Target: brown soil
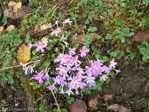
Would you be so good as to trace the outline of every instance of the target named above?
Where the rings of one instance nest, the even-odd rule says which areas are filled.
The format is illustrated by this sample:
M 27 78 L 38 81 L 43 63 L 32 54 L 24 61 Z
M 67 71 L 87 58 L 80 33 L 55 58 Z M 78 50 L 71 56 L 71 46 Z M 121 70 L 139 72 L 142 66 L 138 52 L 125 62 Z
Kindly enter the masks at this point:
M 102 91 L 95 92 L 95 95 L 98 99 L 99 104 L 98 105 L 98 110 L 106 112 L 106 107 L 109 105 L 113 104 L 117 104 L 125 106 L 127 108 L 131 108 L 132 112 L 149 112 L 149 79 L 148 81 L 144 79 L 147 75 L 149 71 L 149 64 L 144 67 L 138 67 L 140 66 L 135 63 L 133 63 L 121 68 L 122 72 L 115 77 L 115 79 L 111 79 L 110 83 L 102 85 Z M 113 97 L 111 101 L 110 100 L 106 102 L 103 100 L 103 96 L 105 95 L 113 95 Z M 89 101 L 90 97 L 88 100 Z

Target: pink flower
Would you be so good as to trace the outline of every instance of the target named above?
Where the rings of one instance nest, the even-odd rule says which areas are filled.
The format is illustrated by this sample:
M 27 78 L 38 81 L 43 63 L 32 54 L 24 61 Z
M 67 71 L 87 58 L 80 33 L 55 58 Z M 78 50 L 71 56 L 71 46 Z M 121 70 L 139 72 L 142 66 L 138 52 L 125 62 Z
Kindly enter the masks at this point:
M 84 69 L 83 69 L 79 67 L 79 68 L 76 69 L 78 70 L 80 75 L 84 74 L 84 70 L 83 72 Z
M 91 74 L 87 74 L 89 75 L 85 77 L 87 78 L 83 81 L 87 81 L 85 82 L 91 87 L 95 85 L 95 78 L 94 76 L 93 78 Z
M 117 65 L 117 61 L 116 63 L 114 59 L 113 58 L 111 62 L 110 60 L 110 66 L 109 67 L 110 69 L 115 68 L 115 65 Z
M 92 74 L 92 68 L 88 66 L 84 67 L 86 68 L 85 73 L 90 74 Z
M 31 42 L 27 45 L 29 45 L 29 49 L 30 49 L 34 46 Z
M 66 93 L 70 96 L 72 94 L 73 94 L 72 90 L 73 89 L 69 88 L 70 89 L 65 92 Z
M 108 77 L 107 76 L 107 75 L 104 75 L 100 77 L 100 81 L 104 80 L 105 82 Z
M 82 62 L 78 60 L 78 55 L 74 56 L 76 57 L 72 57 L 72 65 L 75 65 L 75 67 L 78 67 L 81 63 Z
M 43 43 L 46 47 L 48 43 L 48 38 L 42 38 L 41 43 L 42 41 L 42 45 Z
M 76 77 L 78 81 L 80 81 L 84 78 L 86 77 L 79 73 L 75 74 L 78 75 L 74 77 Z
M 84 87 L 85 86 L 87 86 L 87 84 L 83 82 L 81 82 L 80 81 L 79 86 L 82 90 Z
M 104 72 L 108 74 L 110 71 L 110 69 L 104 65 L 102 68 L 102 72 Z
M 58 27 L 57 29 L 53 30 L 54 31 L 50 34 L 53 35 L 58 36 L 58 35 L 61 31 L 62 30 Z
M 44 76 L 41 78 L 45 80 L 46 78 L 48 82 L 50 78 L 48 72 L 46 72 Z
M 72 57 L 71 55 L 65 54 L 64 57 L 64 63 L 66 63 L 71 62 L 69 61 L 73 58 Z
M 57 88 L 53 85 L 51 86 L 46 87 L 50 90 L 50 91 L 55 89 Z
M 95 61 L 96 62 L 91 62 L 91 68 L 95 70 L 98 70 L 99 66 L 96 64 L 99 64 Z
M 42 76 L 43 78 L 43 75 L 40 71 L 39 74 L 36 70 L 35 73 L 36 71 L 37 75 L 34 75 L 36 81 L 37 79 L 39 83 L 39 84 L 43 83 Z
M 86 49 L 86 46 L 83 46 L 82 50 L 80 50 L 81 54 L 81 58 L 82 57 L 86 56 L 86 53 L 89 52 L 89 49 Z
M 68 40 L 67 39 L 67 37 L 64 37 L 64 33 L 62 36 L 58 36 L 60 37 L 60 41 Z
M 55 69 L 60 71 L 59 72 L 60 74 L 67 73 L 66 69 L 65 71 L 66 68 L 61 65 L 58 65 L 60 66 Z
M 76 48 L 69 48 L 69 51 L 70 55 L 75 55 L 76 53 L 75 54 Z
M 44 48 L 47 46 L 45 45 L 40 42 L 37 44 L 35 44 L 36 48 L 37 46 L 36 51 L 42 51 L 43 52 L 44 51 L 43 47 Z

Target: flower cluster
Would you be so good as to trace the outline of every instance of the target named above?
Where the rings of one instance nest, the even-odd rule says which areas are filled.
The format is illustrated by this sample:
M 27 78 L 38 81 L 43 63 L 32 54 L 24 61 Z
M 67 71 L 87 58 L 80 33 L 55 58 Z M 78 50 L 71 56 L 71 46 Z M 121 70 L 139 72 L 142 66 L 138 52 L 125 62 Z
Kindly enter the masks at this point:
M 47 88 L 50 90 L 58 90 L 60 94 L 66 94 L 70 95 L 76 93 L 74 94 L 79 94 L 79 90 L 80 90 L 87 86 L 92 87 L 96 86 L 96 84 L 97 80 L 102 81 L 106 81 L 111 70 L 115 70 L 117 75 L 120 71 L 115 69 L 117 64 L 114 59 L 111 60 L 109 66 L 104 65 L 103 61 L 101 60 L 92 61 L 94 60 L 88 60 L 89 64 L 85 65 L 83 65 L 85 60 L 84 59 L 85 56 L 90 52 L 88 48 L 85 47 L 87 46 L 83 46 L 81 50 L 79 51 L 75 48 L 69 48 L 69 52 L 65 51 L 65 47 L 68 47 L 69 44 L 67 42 L 68 37 L 64 34 L 63 33 L 60 27 L 57 26 L 57 28 L 51 32 L 52 37 L 53 36 L 56 36 L 56 38 L 59 38 L 60 42 L 62 42 L 66 45 L 64 46 L 61 44 L 63 48 L 63 52 L 59 54 L 59 56 L 53 60 L 56 66 L 53 67 L 54 71 L 56 71 L 56 74 L 51 71 L 48 71 L 49 69 L 42 70 L 41 72 L 35 71 L 34 79 L 36 80 L 41 84 L 46 80 L 50 82 Z M 29 43 L 29 46 L 30 50 L 33 46 L 37 47 L 36 50 L 37 51 L 45 51 L 44 48 L 48 47 L 48 38 L 43 37 L 41 41 L 36 44 Z M 21 63 L 23 68 L 27 74 L 28 70 L 31 74 L 33 71 L 30 66 L 27 67 Z M 71 24 L 73 22 L 69 20 L 71 19 L 67 19 L 63 22 L 63 26 L 68 23 L 69 24 Z M 56 77 L 50 77 L 48 73 L 49 73 L 54 75 Z M 55 51 L 59 51 L 60 50 L 56 48 Z M 58 26 L 58 21 L 54 24 L 57 24 Z
M 36 44 L 32 44 L 31 42 L 27 45 L 29 45 L 29 49 L 31 49 L 34 45 L 36 48 L 37 46 L 36 51 L 43 51 L 41 52 L 45 51 L 44 48 L 46 48 L 48 43 L 48 38 L 42 38 L 42 40 Z
M 96 86 L 96 82 L 95 79 L 99 76 L 100 81 L 105 81 L 108 76 L 108 75 L 112 69 L 114 69 L 117 64 L 114 59 L 111 62 L 110 60 L 110 64 L 108 67 L 104 65 L 102 61 L 100 60 L 95 61 L 91 60 L 90 61 L 90 66 L 85 66 L 83 69 L 81 66 L 81 62 L 79 59 L 79 55 L 75 55 L 76 53 L 76 48 L 69 48 L 69 54 L 60 54 L 56 60 L 55 58 L 55 62 L 60 63 L 58 67 L 56 67 L 56 69 L 58 72 L 56 77 L 54 78 L 53 79 L 53 85 L 48 87 L 49 88 L 55 90 L 53 89 L 57 89 L 56 86 L 57 85 L 61 86 L 60 87 L 60 92 L 58 92 L 62 94 L 66 94 L 70 95 L 74 93 L 74 89 L 77 95 L 78 93 L 79 95 L 79 89 L 82 89 L 87 86 L 91 87 Z M 89 52 L 89 48 L 88 50 L 84 45 L 83 48 L 80 50 L 81 56 L 80 58 L 86 56 L 86 53 Z M 70 88 L 66 91 L 64 91 L 65 86 L 66 87 Z
M 36 75 L 34 75 L 36 81 L 37 80 L 38 80 L 39 84 L 43 83 L 43 80 L 45 80 L 49 81 L 50 78 L 47 71 L 44 75 L 42 72 L 38 72 L 36 71 L 34 72 L 38 74 Z
M 23 64 L 21 61 L 20 64 L 21 65 L 23 70 L 25 70 L 25 73 L 26 75 L 30 73 L 30 74 L 34 72 L 33 67 L 34 69 L 35 65 L 31 66 L 33 65 L 28 65 L 28 62 L 27 64 Z

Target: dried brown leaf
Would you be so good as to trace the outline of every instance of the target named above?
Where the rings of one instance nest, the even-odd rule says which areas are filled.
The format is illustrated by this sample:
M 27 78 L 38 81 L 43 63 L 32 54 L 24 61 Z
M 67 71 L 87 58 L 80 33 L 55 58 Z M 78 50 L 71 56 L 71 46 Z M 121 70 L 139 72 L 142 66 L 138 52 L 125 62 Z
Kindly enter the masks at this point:
M 76 99 L 70 106 L 69 104 L 69 108 L 70 112 L 87 112 L 87 107 L 85 103 L 83 103 L 85 102 L 79 99 Z
M 92 36 L 92 40 L 89 42 L 91 43 L 97 40 L 98 36 L 98 34 L 96 33 L 91 33 L 88 35 Z
M 3 14 L 4 12 L 4 16 L 9 17 L 7 18 L 15 19 L 14 14 L 12 8 L 5 8 Z
M 11 0 L 8 4 L 8 7 L 11 8 L 18 3 L 15 3 L 17 2 L 12 1 Z
M 127 108 L 118 104 L 114 104 L 109 106 L 108 105 L 107 110 L 111 110 L 117 112 L 132 112 L 131 109 L 127 109 Z
M 9 63 L 9 66 L 15 66 L 17 63 L 16 59 L 14 58 L 12 58 Z M 15 67 L 13 68 L 9 69 L 15 71 Z
M 85 37 L 85 34 L 81 34 L 83 35 L 78 35 L 72 40 L 72 44 L 76 44 L 77 43 L 82 44 L 86 41 L 84 37 Z
M 51 28 L 52 24 L 51 26 L 51 23 L 42 24 L 41 22 L 40 22 L 36 24 L 34 28 L 34 32 L 40 32 L 49 28 Z
M 18 11 L 18 12 L 14 14 L 14 18 L 18 19 L 22 19 L 27 15 L 33 12 L 35 9 L 33 8 L 28 7 L 23 5 Z
M 85 34 L 81 34 L 83 35 L 79 35 L 75 37 L 72 41 L 72 44 L 77 44 L 75 43 L 82 44 L 86 42 L 86 41 L 84 37 L 85 37 Z M 91 33 L 88 35 L 92 36 L 92 40 L 89 42 L 91 43 L 96 40 L 97 40 L 98 36 L 98 34 L 96 33 Z
M 149 39 L 149 31 L 144 31 L 142 32 L 137 32 L 139 33 L 135 36 L 134 40 L 137 41 L 142 42 L 146 40 L 147 39 Z
M 4 27 L 0 27 L 0 33 L 3 34 L 4 32 Z
M 112 101 L 113 95 L 111 94 L 109 95 L 105 95 L 104 94 L 103 99 L 106 103 L 106 101 Z
M 13 29 L 15 29 L 15 26 L 13 25 L 9 25 L 11 26 L 8 26 L 6 30 L 4 32 L 5 34 L 8 33 Z
M 13 12 L 16 13 L 17 13 L 20 8 L 21 10 L 22 4 L 22 2 L 19 2 L 13 6 Z
M 17 52 L 17 58 L 19 62 L 20 62 L 20 61 L 24 64 L 28 62 L 30 60 L 31 56 L 30 50 L 28 44 L 27 46 L 24 44 L 22 44 L 19 48 Z
M 5 16 L 12 19 L 22 19 L 28 14 L 32 13 L 35 9 L 33 8 L 28 7 L 23 5 L 21 8 L 17 8 L 17 10 L 15 13 L 12 8 L 5 8 L 3 14 L 4 12 L 4 16 Z M 16 3 L 16 5 L 17 5 L 17 4 Z M 14 7 L 15 7 L 15 6 L 14 5 Z
M 98 109 L 97 104 L 98 106 L 98 99 L 97 98 L 93 98 L 88 101 L 88 106 L 93 109 L 96 110 Z

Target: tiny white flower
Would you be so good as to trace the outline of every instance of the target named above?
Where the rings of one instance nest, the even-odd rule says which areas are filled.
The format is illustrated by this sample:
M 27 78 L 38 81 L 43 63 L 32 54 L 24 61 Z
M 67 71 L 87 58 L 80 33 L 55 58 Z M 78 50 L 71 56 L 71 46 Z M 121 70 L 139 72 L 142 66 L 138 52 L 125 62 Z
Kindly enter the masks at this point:
M 16 103 L 15 106 L 18 106 L 18 103 Z
M 55 24 L 58 24 L 58 21 L 55 21 Z
M 68 19 L 64 19 L 66 20 L 62 23 L 65 24 L 67 23 L 71 25 L 72 21 L 71 22 L 69 17 Z

